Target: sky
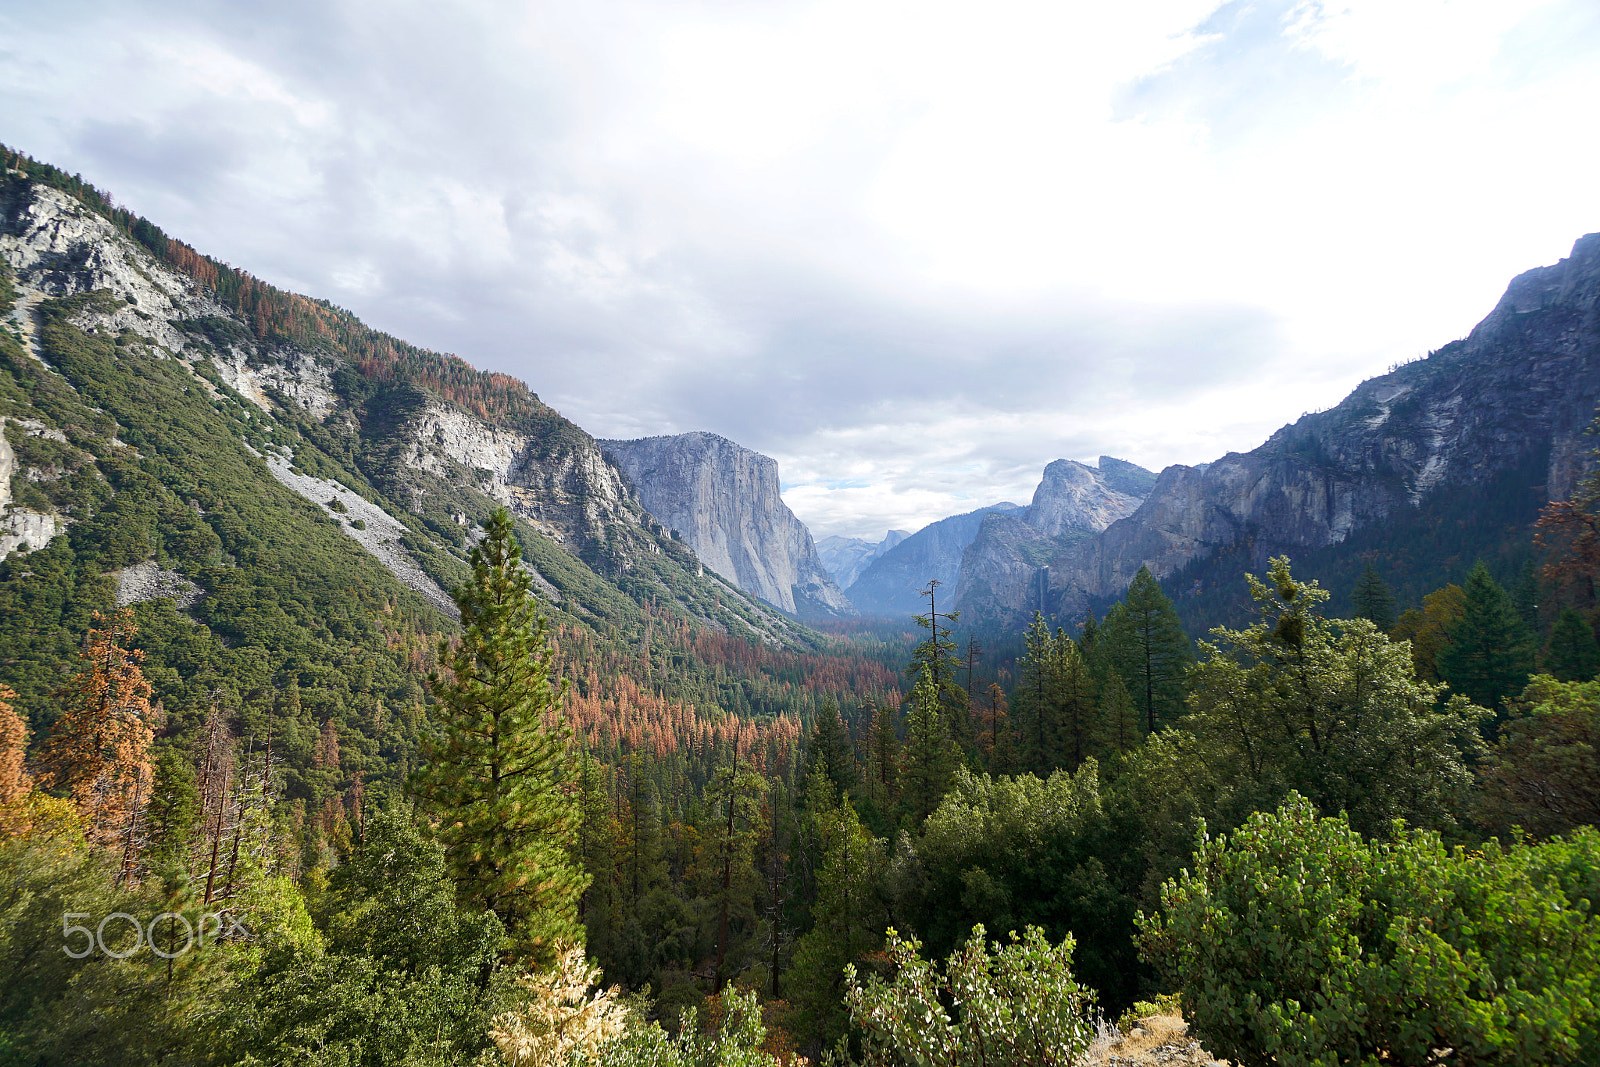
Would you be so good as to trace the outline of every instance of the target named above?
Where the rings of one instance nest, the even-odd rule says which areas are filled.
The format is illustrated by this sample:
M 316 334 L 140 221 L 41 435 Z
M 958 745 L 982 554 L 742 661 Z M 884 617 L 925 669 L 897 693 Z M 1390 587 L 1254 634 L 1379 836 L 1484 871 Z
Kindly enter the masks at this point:
M 1335 403 L 1360 381 L 1467 334 L 1519 272 L 1560 260 L 1579 236 L 1599 229 L 1600 5 L 1591 0 L 1144 0 L 1137 4 L 1012 0 L 587 0 L 572 2 L 14 0 L 0 7 L 0 141 L 81 175 L 194 247 L 281 286 L 341 304 L 381 330 L 521 378 L 560 412 L 601 439 L 711 430 L 778 460 L 787 503 L 814 532 L 871 538 L 1003 500 L 1027 503 L 1048 461 L 1115 455 L 1155 469 L 1254 448 L 1280 425 Z

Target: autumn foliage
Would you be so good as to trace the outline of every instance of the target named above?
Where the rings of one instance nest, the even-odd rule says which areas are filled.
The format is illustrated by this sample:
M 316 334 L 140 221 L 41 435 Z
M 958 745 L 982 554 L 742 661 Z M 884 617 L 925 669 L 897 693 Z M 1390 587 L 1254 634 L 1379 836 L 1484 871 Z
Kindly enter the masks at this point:
M 64 693 L 66 708 L 41 749 L 40 760 L 48 772 L 48 786 L 68 791 L 91 844 L 132 855 L 141 817 L 150 800 L 152 769 L 149 748 L 153 736 L 150 688 L 140 669 L 143 652 L 124 647 L 137 631 L 131 611 L 125 609 L 111 616 L 94 615 L 101 628 L 89 630 L 81 671 Z

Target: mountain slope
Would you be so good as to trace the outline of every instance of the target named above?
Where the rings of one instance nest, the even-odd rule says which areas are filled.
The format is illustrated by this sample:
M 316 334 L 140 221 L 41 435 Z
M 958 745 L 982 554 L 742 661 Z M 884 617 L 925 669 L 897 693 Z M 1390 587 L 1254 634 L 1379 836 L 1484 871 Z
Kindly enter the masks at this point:
M 1600 400 L 1600 233 L 1577 240 L 1569 259 L 1517 276 L 1493 311 L 1466 337 L 1386 375 L 1364 382 L 1333 409 L 1305 416 L 1247 454 L 1232 453 L 1202 468 L 1176 466 L 1166 469 L 1140 508 L 1099 535 L 1053 553 L 1048 560 L 1048 610 L 1072 616 L 1096 599 L 1119 595 L 1143 564 L 1163 579 L 1226 550 L 1250 567 L 1279 552 L 1300 555 L 1341 545 L 1358 533 L 1404 522 L 1434 502 L 1500 483 L 1514 472 L 1531 470 L 1538 499 L 1563 499 L 1574 484 L 1589 444 L 1583 436 Z M 1025 598 L 999 590 L 982 605 L 994 613 L 1023 611 Z
M 1091 536 L 1136 511 L 1156 475 L 1126 461 L 1101 456 L 1099 468 L 1068 460 L 1057 460 L 1047 465 L 1030 506 L 1019 514 L 986 516 L 971 544 L 963 551 L 955 593 L 955 607 L 965 612 L 969 625 L 984 624 L 1016 627 L 1022 625 L 1033 610 L 1045 610 L 1048 604 L 1047 563 L 1062 549 Z
M 889 549 L 867 566 L 847 590 L 847 595 L 863 614 L 904 618 L 927 610 L 917 591 L 935 579 L 952 591 L 959 575 L 963 551 L 974 539 L 986 515 L 992 513 L 1011 514 L 1025 509 L 1009 501 L 933 522 Z
M 899 530 L 889 530 L 881 541 L 875 543 L 859 538 L 852 538 L 834 535 L 822 539 L 816 543 L 817 552 L 824 565 L 841 588 L 847 588 L 873 561 L 909 536 L 909 531 Z
M 423 696 L 415 673 L 436 631 L 451 626 L 445 589 L 461 581 L 476 522 L 499 504 L 512 510 L 538 590 L 556 621 L 614 635 L 649 632 L 655 617 L 673 616 L 719 630 L 805 647 L 811 636 L 710 573 L 641 507 L 623 475 L 591 439 L 511 378 L 478 373 L 460 360 L 418 350 L 363 326 L 345 311 L 279 291 L 197 254 L 54 169 L 2 151 L 7 164 L 0 190 L 0 440 L 0 545 L 11 552 L 0 568 L 0 677 L 20 690 L 38 725 L 48 724 L 62 664 L 69 664 L 92 611 L 138 604 L 150 670 L 170 711 L 193 716 L 214 699 L 236 703 L 296 662 L 299 677 L 330 662 L 378 664 L 357 676 L 376 679 L 378 706 L 404 705 Z M 357 698 L 340 682 L 340 708 Z
M 820 560 L 809 532 L 781 500 L 777 463 L 769 458 L 712 433 L 695 432 L 627 441 L 610 440 L 599 442 L 632 480 L 645 507 L 689 544 L 706 566 L 744 590 L 799 618 L 824 619 L 855 615 L 855 611 Z

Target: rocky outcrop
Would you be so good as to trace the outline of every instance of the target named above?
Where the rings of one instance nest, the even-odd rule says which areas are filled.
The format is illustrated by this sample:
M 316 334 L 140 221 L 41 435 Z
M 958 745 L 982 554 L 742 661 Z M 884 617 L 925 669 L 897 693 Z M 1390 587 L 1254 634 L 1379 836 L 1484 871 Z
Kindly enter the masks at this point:
M 1138 510 L 1094 537 L 1063 548 L 1047 562 L 1051 603 L 1060 610 L 1079 610 L 1089 598 L 1120 594 L 1142 565 L 1159 577 L 1247 538 L 1255 558 L 1342 543 L 1353 531 L 1387 521 L 1442 490 L 1470 488 L 1536 461 L 1543 468 L 1546 499 L 1562 499 L 1571 492 L 1590 443 L 1583 436 L 1600 400 L 1600 233 L 1580 238 L 1567 260 L 1517 276 L 1493 311 L 1465 338 L 1359 386 L 1340 405 L 1285 426 L 1253 452 L 1230 454 L 1204 467 L 1168 467 Z M 996 592 L 995 608 L 1018 610 L 1021 603 Z
M 644 508 L 686 542 L 706 566 L 751 594 L 801 619 L 824 619 L 856 614 L 819 558 L 810 533 L 781 500 L 777 463 L 773 460 L 715 434 L 694 432 L 635 440 L 599 442 L 634 482 Z
M 1135 512 L 1156 476 L 1132 463 L 1102 456 L 1098 468 L 1062 458 L 1047 465 L 1030 506 L 1018 515 L 988 515 L 963 553 L 954 593 L 955 608 L 966 613 L 970 621 L 1019 625 L 1035 610 L 1049 612 L 1049 563 L 1061 550 L 1094 535 Z M 1113 488 L 1112 482 L 1134 492 Z
M 1032 503 L 1022 518 L 1028 525 L 1048 538 L 1065 534 L 1098 532 L 1136 510 L 1144 494 L 1132 495 L 1111 488 L 1098 470 L 1072 460 L 1056 460 L 1046 467 Z
M 840 588 L 848 588 L 868 565 L 884 553 L 910 536 L 909 531 L 889 530 L 882 540 L 875 543 L 859 538 L 852 538 L 835 535 L 824 538 L 815 543 L 819 557 Z
M 196 279 L 226 270 L 186 251 L 202 267 L 192 277 L 150 254 L 165 239 L 155 230 L 142 245 L 85 202 L 14 170 L 0 177 L 0 258 L 10 269 L 18 293 L 6 322 L 28 355 L 55 374 L 40 345 L 41 301 L 90 293 L 63 323 L 89 337 L 111 335 L 157 361 L 172 360 L 222 412 L 236 412 L 241 449 L 266 426 L 293 451 L 252 453 L 264 483 L 275 478 L 311 501 L 394 576 L 445 614 L 455 609 L 441 586 L 458 580 L 468 532 L 497 505 L 506 507 L 538 535 L 528 552 L 550 563 L 534 576 L 537 590 L 569 613 L 616 618 L 622 600 L 672 602 L 709 625 L 783 643 L 807 642 L 803 629 L 713 576 L 641 506 L 625 476 L 589 435 L 543 404 L 518 381 L 479 373 L 460 361 L 427 353 L 369 330 L 344 312 L 262 287 L 264 306 L 281 314 L 246 322 Z M 9 497 L 12 450 L 1 440 L 0 550 L 47 542 L 69 519 L 20 510 Z M 791 602 L 827 601 L 827 578 L 797 572 L 791 580 Z M 305 345 L 286 340 L 295 314 L 326 327 Z M 129 597 L 171 585 L 134 564 Z M 237 411 L 236 399 L 260 416 Z
M 847 595 L 863 614 L 900 618 L 927 611 L 926 604 L 917 592 L 936 579 L 949 592 L 953 592 L 959 574 L 963 552 L 976 536 L 985 517 L 992 513 L 1013 514 L 1026 510 L 1014 503 L 1004 502 L 931 523 L 896 545 L 870 564 L 847 590 Z
M 8 422 L 22 425 L 25 432 L 52 433 L 37 425 L 0 417 L 0 559 L 14 550 L 32 551 L 43 547 L 66 528 L 62 517 L 52 513 L 40 512 L 21 506 L 13 499 L 12 478 L 19 473 L 16 455 L 5 434 Z

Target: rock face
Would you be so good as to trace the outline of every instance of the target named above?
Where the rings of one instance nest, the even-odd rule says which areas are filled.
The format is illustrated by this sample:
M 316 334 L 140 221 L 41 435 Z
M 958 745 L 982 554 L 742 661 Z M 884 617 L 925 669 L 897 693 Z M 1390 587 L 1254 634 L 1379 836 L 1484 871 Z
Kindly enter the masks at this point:
M 847 595 L 862 613 L 887 617 L 906 617 L 928 610 L 917 592 L 936 578 L 948 592 L 953 592 L 959 573 L 963 552 L 977 534 L 984 517 L 991 514 L 1012 514 L 1026 510 L 1014 503 L 1004 502 L 932 523 L 906 538 L 869 564 L 847 591 Z
M 851 538 L 835 535 L 824 538 L 816 543 L 818 555 L 840 588 L 848 588 L 868 565 L 884 553 L 910 536 L 908 531 L 890 529 L 882 541 L 874 543 L 858 538 Z
M 265 485 L 278 481 L 313 502 L 387 571 L 447 615 L 455 610 L 443 588 L 460 580 L 468 532 L 496 506 L 504 506 L 532 530 L 529 555 L 549 560 L 548 576 L 533 568 L 538 592 L 578 617 L 617 612 L 619 600 L 676 600 L 688 615 L 772 641 L 806 640 L 795 624 L 705 572 L 691 552 L 644 510 L 623 473 L 588 435 L 539 401 L 520 381 L 479 373 L 462 362 L 407 346 L 329 307 L 268 289 L 262 305 L 289 308 L 326 326 L 318 344 L 299 345 L 261 319 L 247 323 L 196 278 L 217 276 L 217 266 L 192 256 L 205 270 L 188 274 L 151 253 L 167 239 L 143 245 L 76 197 L 12 171 L 0 176 L 0 259 L 9 269 L 17 293 L 3 324 L 22 345 L 18 358 L 33 358 L 68 391 L 75 387 L 45 359 L 40 308 L 45 300 L 83 295 L 63 323 L 86 337 L 113 337 L 183 375 L 235 418 L 239 445 Z M 10 498 L 18 433 L 60 433 L 12 416 L 0 422 L 0 550 L 42 547 L 73 519 L 29 510 Z M 186 576 L 135 563 L 124 572 L 134 599 L 154 588 L 181 589 Z M 245 443 L 250 426 L 266 426 L 293 446 L 262 452 Z M 791 581 L 801 596 L 827 597 L 801 574 Z M 64 443 L 82 465 L 99 459 Z M 129 448 L 111 432 L 108 448 Z
M 1303 417 L 1249 453 L 1232 453 L 1204 467 L 1168 467 L 1137 511 L 1097 535 L 1053 552 L 1048 560 L 1047 599 L 1051 611 L 1080 611 L 1088 597 L 1119 595 L 1142 565 L 1163 578 L 1184 565 L 1248 538 L 1256 557 L 1339 544 L 1356 530 L 1386 521 L 1443 489 L 1469 488 L 1535 461 L 1543 470 L 1546 499 L 1563 499 L 1571 492 L 1591 443 L 1582 436 L 1600 401 L 1600 233 L 1577 240 L 1569 259 L 1518 275 L 1493 311 L 1466 338 L 1359 386 L 1335 408 Z M 1030 594 L 995 584 L 981 599 L 995 613 L 1021 613 Z
M 856 614 L 820 559 L 809 532 L 781 500 L 777 462 L 715 434 L 694 432 L 626 441 L 599 442 L 632 480 L 647 511 L 685 540 L 706 566 L 746 591 L 801 619 L 826 619 Z
M 1030 506 L 1019 514 L 986 515 L 973 540 L 964 551 L 955 590 L 955 606 L 973 621 L 1019 625 L 1035 610 L 1048 611 L 1049 562 L 1060 550 L 1094 535 L 1135 512 L 1156 476 L 1132 463 L 1102 456 L 1098 468 L 1069 460 L 1056 460 L 1047 466 Z

